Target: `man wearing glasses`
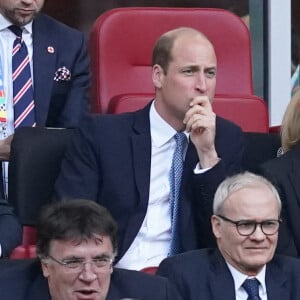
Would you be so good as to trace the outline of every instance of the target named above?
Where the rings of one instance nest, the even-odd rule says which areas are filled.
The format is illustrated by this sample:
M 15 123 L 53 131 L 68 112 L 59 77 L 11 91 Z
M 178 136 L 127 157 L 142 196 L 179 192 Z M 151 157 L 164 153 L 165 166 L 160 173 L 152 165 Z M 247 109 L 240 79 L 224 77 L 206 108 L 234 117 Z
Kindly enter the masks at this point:
M 1 300 L 106 300 L 134 299 L 149 300 L 180 300 L 178 293 L 171 287 L 167 279 L 135 271 L 113 268 L 113 262 L 116 255 L 117 243 L 117 225 L 107 210 L 96 203 L 88 200 L 74 200 L 74 201 L 55 203 L 47 207 L 42 213 L 37 224 L 37 252 L 39 259 L 19 261 L 15 260 L 2 261 L 0 265 L 0 280 Z
M 221 183 L 216 192 L 213 205 L 213 215 L 211 219 L 212 228 L 217 242 L 218 249 L 207 249 L 197 250 L 166 259 L 162 262 L 158 270 L 159 274 L 167 277 L 174 282 L 185 300 L 207 299 L 222 300 L 289 300 L 300 299 L 300 260 L 293 258 L 274 255 L 277 242 L 280 223 L 281 202 L 278 193 L 272 184 L 262 177 L 246 172 L 226 179 Z

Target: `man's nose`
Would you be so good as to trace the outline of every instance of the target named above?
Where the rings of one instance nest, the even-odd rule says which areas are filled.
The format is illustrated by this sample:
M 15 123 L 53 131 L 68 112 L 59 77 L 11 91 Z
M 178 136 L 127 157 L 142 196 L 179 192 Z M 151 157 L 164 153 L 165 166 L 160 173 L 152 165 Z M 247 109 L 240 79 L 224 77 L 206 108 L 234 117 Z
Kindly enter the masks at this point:
M 21 2 L 24 4 L 28 5 L 32 4 L 34 0 L 22 0 Z
M 257 224 L 257 225 L 254 231 L 250 236 L 251 239 L 260 240 L 266 239 L 265 238 L 266 236 L 262 230 L 261 225 Z
M 202 93 L 206 92 L 207 88 L 207 84 L 205 76 L 206 75 L 200 72 L 196 78 L 196 89 Z
M 97 277 L 97 275 L 95 271 L 94 272 L 94 267 L 92 263 L 90 262 L 86 262 L 82 267 L 82 269 L 80 273 L 79 278 L 84 281 L 89 282 L 94 281 Z

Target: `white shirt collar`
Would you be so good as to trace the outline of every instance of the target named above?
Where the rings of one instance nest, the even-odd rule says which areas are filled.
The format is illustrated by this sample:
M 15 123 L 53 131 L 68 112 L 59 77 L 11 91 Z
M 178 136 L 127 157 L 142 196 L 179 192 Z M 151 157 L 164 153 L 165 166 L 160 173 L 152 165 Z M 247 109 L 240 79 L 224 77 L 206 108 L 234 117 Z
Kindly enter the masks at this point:
M 263 293 L 266 293 L 266 286 L 265 279 L 266 265 L 264 265 L 261 271 L 255 276 L 249 276 L 242 273 L 235 268 L 230 264 L 227 261 L 226 263 L 232 275 L 234 281 L 235 289 L 236 294 L 239 289 L 243 288 L 242 285 L 246 279 L 251 278 L 256 278 L 260 283 Z
M 0 16 L 0 31 L 7 29 L 8 31 L 7 27 L 10 27 L 8 26 L 13 25 L 10 21 L 5 18 L 1 13 Z M 32 34 L 32 21 L 24 26 L 21 27 L 24 28 L 25 28 L 28 33 Z
M 152 141 L 156 147 L 159 147 L 170 141 L 177 132 L 172 126 L 171 126 L 160 116 L 155 108 L 154 104 L 155 100 L 151 104 L 149 117 L 150 119 L 150 129 Z M 189 134 L 187 132 L 183 132 L 186 134 L 187 138 L 189 138 Z

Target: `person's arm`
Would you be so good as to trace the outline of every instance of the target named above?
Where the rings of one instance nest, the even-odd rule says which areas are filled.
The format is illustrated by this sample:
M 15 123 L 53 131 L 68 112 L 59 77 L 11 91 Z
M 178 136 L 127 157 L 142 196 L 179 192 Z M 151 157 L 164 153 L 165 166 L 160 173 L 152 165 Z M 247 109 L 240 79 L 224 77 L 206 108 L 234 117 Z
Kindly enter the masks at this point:
M 217 118 L 216 122 L 217 126 L 217 131 L 215 141 L 216 148 L 220 159 L 215 165 L 205 172 L 200 174 L 193 174 L 190 183 L 192 193 L 191 197 L 194 217 L 195 221 L 195 227 L 197 232 L 198 248 L 216 247 L 215 239 L 211 229 L 211 224 L 210 219 L 213 212 L 213 208 L 212 205 L 215 192 L 220 183 L 228 176 L 232 175 L 241 171 L 242 169 L 242 160 L 244 149 L 244 137 L 240 128 L 229 122 L 223 119 Z
M 98 174 L 98 164 L 96 151 L 97 135 L 97 129 L 93 117 L 90 116 L 85 118 L 83 122 L 81 122 L 79 128 L 76 129 L 72 135 L 69 145 L 67 147 L 64 157 L 62 161 L 60 173 L 55 184 L 55 193 L 54 198 L 57 200 L 75 198 L 83 198 L 96 201 L 99 187 Z
M 22 235 L 22 231 L 21 226 L 17 218 L 13 212 L 13 208 L 10 206 L 6 200 L 1 199 L 0 202 L 0 237 L 1 253 L 1 257 L 8 257 L 14 248 L 21 243 Z

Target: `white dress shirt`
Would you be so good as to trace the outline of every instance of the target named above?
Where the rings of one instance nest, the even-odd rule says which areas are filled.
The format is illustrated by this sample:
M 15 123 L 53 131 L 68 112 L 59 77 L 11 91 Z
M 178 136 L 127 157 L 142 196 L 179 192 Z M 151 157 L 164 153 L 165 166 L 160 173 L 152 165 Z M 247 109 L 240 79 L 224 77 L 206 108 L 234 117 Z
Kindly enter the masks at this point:
M 246 291 L 242 286 L 242 285 L 246 279 L 256 278 L 259 282 L 260 283 L 259 288 L 259 295 L 261 299 L 262 300 L 267 300 L 267 293 L 265 279 L 266 266 L 264 266 L 260 272 L 255 276 L 248 276 L 242 273 L 228 263 L 227 264 L 229 269 L 232 275 L 234 282 L 235 290 L 236 300 L 246 300 L 248 299 L 248 295 Z
M 16 37 L 14 33 L 10 31 L 7 27 L 13 24 L 7 20 L 0 14 L 0 57 L 2 65 L 4 90 L 6 102 L 7 124 L 7 128 L 6 137 L 14 132 L 14 122 L 13 99 L 13 95 L 12 72 L 12 54 L 13 44 Z M 32 22 L 24 26 L 22 37 L 27 47 L 30 61 L 32 79 L 33 81 L 33 74 L 32 65 L 33 67 L 32 58 L 33 49 L 32 34 Z M 5 135 L 1 130 L 0 133 L 0 139 L 3 139 Z
M 10 29 L 6 28 L 13 24 L 6 19 L 0 14 L 0 56 L 2 69 L 4 90 L 6 109 L 6 116 L 7 120 L 6 129 L 3 133 L 2 126 L 0 126 L 0 139 L 3 139 L 8 136 L 14 133 L 14 118 L 13 95 L 12 66 L 12 56 L 13 44 L 16 37 L 14 33 Z M 30 63 L 32 81 L 33 83 L 33 62 L 32 58 L 33 54 L 32 27 L 32 21 L 31 23 L 25 25 L 22 35 L 22 38 L 27 46 Z M 8 174 L 8 163 L 3 161 L 2 166 L 2 175 L 3 177 L 4 191 L 7 196 Z
M 171 223 L 169 201 L 170 186 L 169 179 L 169 174 L 171 166 L 173 154 L 175 150 L 176 144 L 174 137 L 176 131 L 160 117 L 155 108 L 153 102 L 150 109 L 151 150 L 151 160 L 150 183 L 149 199 L 147 211 L 144 220 L 136 237 L 128 250 L 117 264 L 117 267 L 139 270 L 146 267 L 154 266 L 158 266 L 161 261 L 168 256 L 171 238 Z

